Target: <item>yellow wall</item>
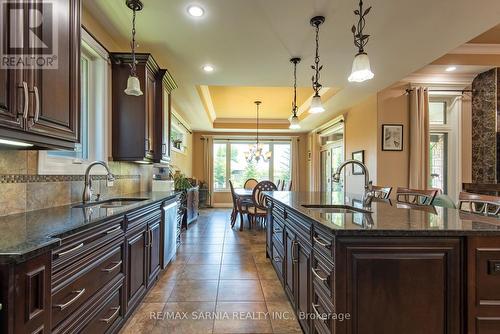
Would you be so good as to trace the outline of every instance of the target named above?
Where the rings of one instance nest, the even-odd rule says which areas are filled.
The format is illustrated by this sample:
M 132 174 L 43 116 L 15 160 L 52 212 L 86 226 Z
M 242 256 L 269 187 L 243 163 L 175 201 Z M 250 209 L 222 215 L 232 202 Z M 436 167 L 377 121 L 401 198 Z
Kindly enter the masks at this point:
M 83 7 L 82 12 L 81 20 L 82 24 L 90 34 L 92 34 L 108 51 L 112 52 L 125 51 L 130 47 L 127 45 L 120 45 L 106 30 L 103 26 L 94 19 L 85 7 Z
M 381 91 L 377 94 L 378 122 L 376 139 L 378 149 L 377 162 L 377 185 L 384 186 L 393 186 L 393 196 L 397 187 L 408 187 L 409 157 L 409 97 L 405 94 L 408 84 L 397 84 Z M 393 151 L 382 151 L 382 124 L 403 124 L 403 151 L 399 152 Z
M 364 159 L 365 163 L 368 168 L 371 180 L 376 184 L 377 178 L 377 95 L 372 95 L 357 105 L 350 109 L 344 114 L 345 154 L 346 159 L 352 159 L 352 152 L 364 150 Z M 345 186 L 346 191 L 353 193 L 359 193 L 363 191 L 364 179 L 364 175 L 352 175 L 352 166 L 346 167 L 346 175 Z
M 185 144 L 186 148 L 184 152 L 181 153 L 173 150 L 171 152 L 171 164 L 174 169 L 179 170 L 188 177 L 193 177 L 193 165 L 192 161 L 193 153 L 193 135 L 188 133 L 185 138 L 186 138 Z

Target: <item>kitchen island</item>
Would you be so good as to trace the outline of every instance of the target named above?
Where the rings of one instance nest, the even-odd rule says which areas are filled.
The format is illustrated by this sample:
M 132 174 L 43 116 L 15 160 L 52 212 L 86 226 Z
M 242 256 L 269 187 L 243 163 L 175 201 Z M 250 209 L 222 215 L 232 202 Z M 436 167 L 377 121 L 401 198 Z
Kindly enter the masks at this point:
M 368 207 L 362 196 L 338 193 L 286 192 L 269 192 L 267 196 L 269 207 L 269 218 L 267 228 L 267 252 L 290 300 L 305 333 L 382 333 L 386 334 L 439 333 L 500 333 L 500 219 L 470 214 L 459 210 L 434 207 L 412 207 L 389 201 L 372 201 Z
M 155 283 L 160 272 L 168 263 L 176 249 L 177 211 L 178 192 L 149 192 L 80 205 L 70 205 L 0 217 L 0 333 L 116 333 L 139 304 L 147 292 Z

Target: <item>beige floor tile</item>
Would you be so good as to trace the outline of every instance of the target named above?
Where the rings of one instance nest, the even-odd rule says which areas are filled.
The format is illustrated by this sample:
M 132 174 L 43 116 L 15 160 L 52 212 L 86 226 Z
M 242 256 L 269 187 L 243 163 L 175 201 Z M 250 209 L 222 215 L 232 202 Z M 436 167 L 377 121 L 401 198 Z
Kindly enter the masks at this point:
M 249 254 L 241 252 L 236 252 L 232 253 L 224 253 L 222 257 L 222 265 L 235 264 L 250 263 L 254 263 L 254 259 L 252 255 L 253 254 Z
M 260 263 L 257 267 L 259 278 L 263 280 L 275 280 L 279 279 L 274 268 L 270 262 L 266 263 Z
M 264 301 L 264 296 L 260 284 L 259 280 L 222 280 L 219 282 L 218 301 Z
M 188 264 L 221 264 L 222 258 L 222 253 L 193 253 L 195 254 L 191 254 L 191 256 L 188 262 Z
M 208 245 L 198 244 L 181 244 L 178 249 L 179 254 L 180 253 L 207 253 L 222 252 L 223 246 L 222 244 L 217 245 L 213 245 L 207 244 Z
M 218 284 L 218 280 L 182 280 L 177 282 L 169 298 L 168 302 L 181 301 L 215 301 L 217 298 Z
M 220 269 L 220 265 L 216 264 L 211 265 L 201 264 L 187 264 L 184 268 L 184 270 L 179 279 L 196 280 L 208 280 L 219 279 Z
M 257 269 L 252 261 L 247 263 L 238 264 L 232 265 L 222 265 L 221 267 L 220 280 L 233 279 L 258 279 Z
M 215 311 L 215 302 L 170 302 L 164 305 L 163 316 L 157 320 L 153 333 L 185 334 L 190 333 L 208 334 L 212 333 L 214 321 L 213 315 Z M 210 317 L 206 315 L 210 313 Z
M 175 280 L 165 280 L 160 279 L 155 285 L 148 293 L 144 299 L 144 303 L 166 303 L 169 298 L 175 286 Z
M 274 333 L 290 334 L 297 333 L 303 333 L 297 319 L 291 306 L 287 300 L 282 302 L 266 302 L 267 307 L 270 317 Z
M 122 332 L 127 334 L 138 333 L 147 333 L 153 329 L 156 323 L 156 317 L 151 315 L 161 313 L 164 308 L 165 303 L 142 303 L 135 311 L 131 319 L 127 323 L 125 327 Z
M 216 319 L 214 325 L 214 332 L 219 333 L 272 333 L 272 326 L 269 318 L 267 314 L 267 308 L 265 303 L 258 303 L 252 302 L 248 303 L 232 302 L 217 302 L 217 312 L 227 314 L 229 319 Z

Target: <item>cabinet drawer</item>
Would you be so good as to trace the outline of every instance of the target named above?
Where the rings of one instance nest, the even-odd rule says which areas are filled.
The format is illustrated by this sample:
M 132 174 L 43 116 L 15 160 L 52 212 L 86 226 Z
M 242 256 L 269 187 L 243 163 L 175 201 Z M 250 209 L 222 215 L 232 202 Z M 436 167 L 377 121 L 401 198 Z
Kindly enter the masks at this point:
M 312 237 L 312 242 L 314 250 L 323 255 L 328 262 L 334 263 L 334 255 L 335 243 L 334 245 L 335 240 L 333 236 L 327 233 L 315 226 L 313 230 Z
M 53 250 L 52 254 L 53 264 L 53 272 L 56 273 L 61 270 L 70 265 L 101 247 L 111 240 L 124 235 L 124 222 L 123 217 L 118 217 L 107 222 L 104 222 L 96 227 L 85 231 L 81 233 L 74 234 L 66 238 L 63 238 L 61 246 Z
M 161 221 L 161 208 L 160 204 L 156 204 L 146 207 L 147 208 L 142 208 L 126 214 L 127 225 L 127 229 L 130 230 L 136 226 L 146 224 L 155 221 Z
M 121 299 L 121 289 L 113 292 L 111 296 L 104 303 L 99 309 L 98 313 L 93 317 L 87 325 L 82 331 L 82 333 L 94 334 L 95 333 L 105 333 L 117 322 L 123 319 L 123 312 L 120 301 Z
M 310 239 L 310 235 L 312 227 L 312 224 L 308 220 L 308 218 L 303 217 L 299 214 L 288 208 L 284 208 L 284 219 L 286 223 L 291 226 L 300 234 L 305 238 Z
M 70 282 L 62 288 L 52 294 L 52 326 L 55 327 L 87 300 L 120 273 L 123 273 L 123 243 L 105 252 L 100 252 L 93 257 L 89 259 L 86 267 L 82 266 L 85 271 L 76 273 L 74 277 L 69 278 Z
M 273 243 L 278 243 L 283 249 L 284 237 L 284 230 L 282 225 L 277 224 L 273 224 L 273 232 L 272 230 Z
M 325 299 L 323 295 L 314 290 L 313 295 L 313 299 L 311 307 L 312 315 L 314 326 L 317 332 L 322 333 L 328 334 L 334 332 L 334 319 L 333 321 L 334 314 L 334 310 L 330 303 L 325 301 Z
M 313 281 L 314 285 L 319 289 L 321 289 L 325 296 L 332 300 L 334 296 L 334 266 L 324 259 L 322 255 L 315 251 L 312 258 L 312 264 L 311 268 Z
M 283 278 L 283 265 L 284 267 L 283 255 L 279 253 L 278 248 L 274 244 L 271 256 L 271 260 L 274 267 L 280 280 L 284 279 Z

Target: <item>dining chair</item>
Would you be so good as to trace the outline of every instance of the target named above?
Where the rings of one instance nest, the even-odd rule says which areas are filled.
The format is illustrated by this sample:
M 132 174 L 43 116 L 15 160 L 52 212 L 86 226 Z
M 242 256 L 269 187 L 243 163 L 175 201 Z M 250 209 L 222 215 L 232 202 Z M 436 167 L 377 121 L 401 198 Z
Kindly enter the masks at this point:
M 253 178 L 250 178 L 245 181 L 243 188 L 247 190 L 253 190 L 256 185 L 258 182 L 257 180 Z
M 266 201 L 265 197 L 264 192 L 269 191 L 277 191 L 278 187 L 274 183 L 270 181 L 260 181 L 253 190 L 252 197 L 253 205 L 249 209 L 249 213 L 248 213 L 251 222 L 251 226 L 256 224 L 259 221 L 264 227 L 267 222 L 267 210 Z
M 390 195 L 392 191 L 392 187 L 376 186 L 372 186 L 371 192 L 370 190 L 368 193 L 368 195 L 372 196 L 373 198 L 382 199 L 389 199 Z
M 425 190 L 397 187 L 396 198 L 397 202 L 415 205 L 432 205 L 438 191 L 434 189 L 430 190 Z
M 290 191 L 292 190 L 292 184 L 293 186 L 292 181 L 291 179 L 288 184 L 287 190 Z
M 465 192 L 461 192 L 459 195 L 459 210 L 466 211 L 477 214 L 489 215 L 493 215 L 498 216 L 500 212 L 500 197 L 496 196 L 471 193 Z
M 243 216 L 244 214 L 248 214 L 248 207 L 253 204 L 251 203 L 253 202 L 243 200 L 237 195 L 234 189 L 234 185 L 230 179 L 229 182 L 232 198 L 233 205 L 233 209 L 231 213 L 231 228 L 233 228 L 235 224 L 238 214 L 240 215 L 240 220 L 241 228 L 242 230 L 244 219 L 243 221 Z
M 281 184 L 282 180 L 280 179 L 278 179 L 278 181 L 276 185 L 277 189 L 277 190 L 281 190 Z

